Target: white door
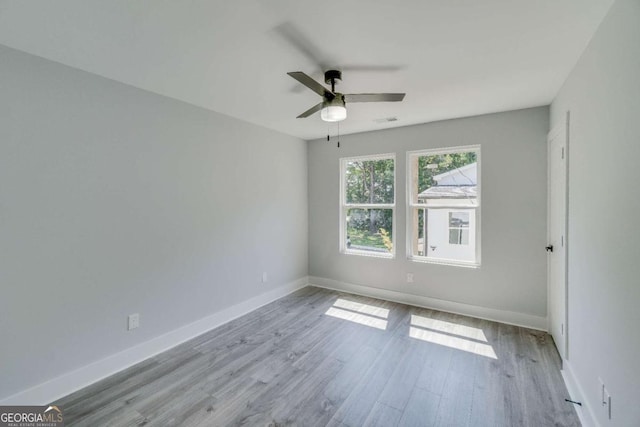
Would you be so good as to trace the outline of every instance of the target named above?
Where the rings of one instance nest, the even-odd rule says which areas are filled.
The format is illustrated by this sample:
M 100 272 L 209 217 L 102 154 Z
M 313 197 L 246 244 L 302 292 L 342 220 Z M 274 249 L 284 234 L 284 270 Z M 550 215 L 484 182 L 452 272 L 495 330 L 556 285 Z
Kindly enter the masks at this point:
M 567 123 L 563 123 L 557 126 L 548 134 L 548 245 L 547 249 L 548 257 L 548 313 L 549 329 L 562 359 L 567 359 L 567 298 L 566 253 L 567 184 L 567 166 L 568 114 Z

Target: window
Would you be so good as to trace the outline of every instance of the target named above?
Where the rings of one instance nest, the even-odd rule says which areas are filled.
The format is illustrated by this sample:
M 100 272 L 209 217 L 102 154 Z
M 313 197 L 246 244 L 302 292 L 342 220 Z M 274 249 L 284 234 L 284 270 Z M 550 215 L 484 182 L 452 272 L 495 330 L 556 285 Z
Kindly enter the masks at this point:
M 469 245 L 469 212 L 449 212 L 449 244 L 456 244 Z
M 391 154 L 341 159 L 341 218 L 340 245 L 342 253 L 392 258 L 395 252 L 394 241 L 395 180 L 395 156 Z
M 471 146 L 446 149 L 415 151 L 408 153 L 408 218 L 407 222 L 408 236 L 408 253 L 410 258 L 415 260 L 460 265 L 478 266 L 480 262 L 480 242 L 479 229 L 480 207 L 480 146 Z

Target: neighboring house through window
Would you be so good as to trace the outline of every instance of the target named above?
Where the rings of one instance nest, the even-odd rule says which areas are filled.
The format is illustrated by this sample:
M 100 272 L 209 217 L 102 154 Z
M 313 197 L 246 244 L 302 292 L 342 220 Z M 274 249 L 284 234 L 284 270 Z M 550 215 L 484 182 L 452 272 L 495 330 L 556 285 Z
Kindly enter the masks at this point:
M 480 186 L 479 179 L 480 151 L 479 146 L 446 149 L 426 150 L 408 153 L 408 186 L 409 190 L 408 205 L 408 251 L 410 259 L 434 262 L 476 266 L 480 264 L 479 248 Z

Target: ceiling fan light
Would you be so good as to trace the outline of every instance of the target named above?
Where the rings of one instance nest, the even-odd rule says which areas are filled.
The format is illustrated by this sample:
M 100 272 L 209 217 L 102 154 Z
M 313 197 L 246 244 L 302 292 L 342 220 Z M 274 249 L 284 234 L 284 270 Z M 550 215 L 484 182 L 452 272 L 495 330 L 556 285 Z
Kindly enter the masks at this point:
M 330 105 L 324 107 L 321 111 L 321 117 L 323 121 L 330 122 L 335 122 L 344 120 L 347 116 L 347 111 L 345 107 L 340 105 Z

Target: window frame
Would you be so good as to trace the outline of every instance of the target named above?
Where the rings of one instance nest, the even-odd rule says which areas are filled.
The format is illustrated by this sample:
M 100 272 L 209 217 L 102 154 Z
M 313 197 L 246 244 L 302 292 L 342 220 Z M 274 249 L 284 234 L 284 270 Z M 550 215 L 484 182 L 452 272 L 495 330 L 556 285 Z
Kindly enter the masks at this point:
M 481 169 L 482 165 L 481 156 L 481 148 L 480 144 L 471 145 L 415 150 L 406 152 L 406 254 L 408 260 L 416 262 L 472 268 L 479 268 L 481 265 L 481 211 L 482 207 L 481 194 L 482 190 L 481 175 Z M 475 213 L 475 261 L 464 261 L 452 259 L 438 258 L 431 258 L 424 255 L 413 254 L 413 248 L 414 234 L 419 231 L 413 229 L 413 215 L 414 209 L 426 208 L 425 204 L 417 204 L 417 187 L 414 195 L 414 183 L 417 185 L 414 179 L 414 165 L 413 161 L 419 157 L 424 156 L 465 152 L 473 151 L 476 153 L 477 171 L 477 192 L 476 197 L 477 203 L 477 207 L 464 207 L 462 210 L 472 209 Z M 461 209 L 461 206 L 442 206 L 434 209 Z M 426 239 L 424 243 L 426 252 Z
M 347 255 L 353 255 L 370 257 L 388 259 L 394 259 L 396 256 L 396 237 L 397 233 L 396 224 L 397 220 L 396 216 L 397 188 L 397 164 L 396 153 L 385 153 L 379 154 L 345 157 L 339 159 L 340 173 L 339 212 L 339 253 Z M 347 203 L 346 198 L 346 172 L 347 164 L 351 161 L 364 161 L 389 160 L 393 160 L 393 203 L 360 204 L 356 203 Z M 387 253 L 362 250 L 348 248 L 346 244 L 346 211 L 349 209 L 391 209 L 392 213 L 392 251 Z

